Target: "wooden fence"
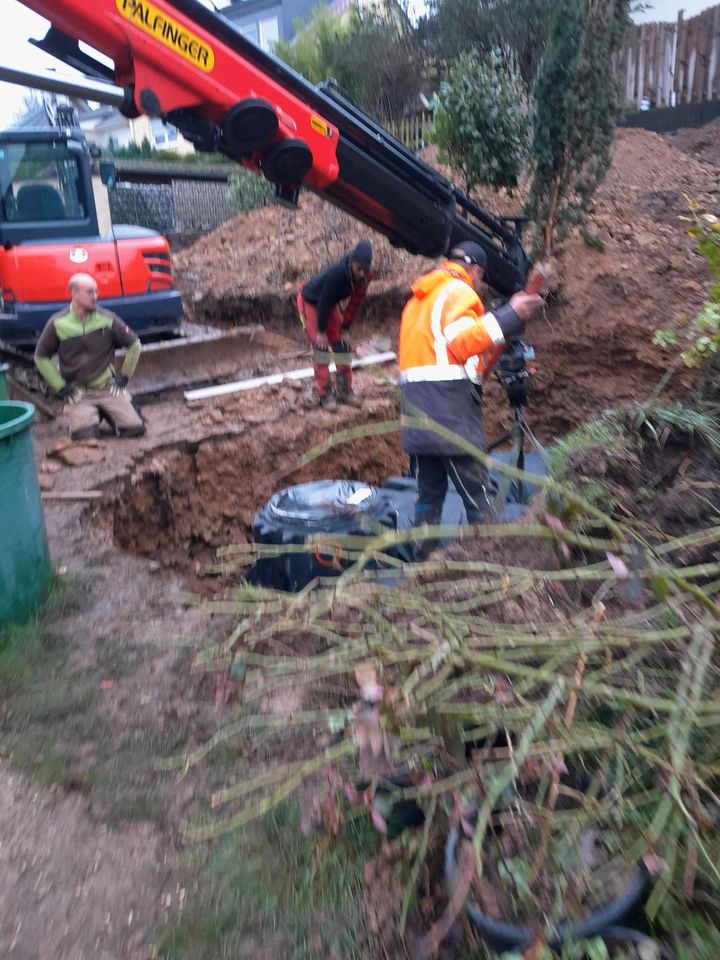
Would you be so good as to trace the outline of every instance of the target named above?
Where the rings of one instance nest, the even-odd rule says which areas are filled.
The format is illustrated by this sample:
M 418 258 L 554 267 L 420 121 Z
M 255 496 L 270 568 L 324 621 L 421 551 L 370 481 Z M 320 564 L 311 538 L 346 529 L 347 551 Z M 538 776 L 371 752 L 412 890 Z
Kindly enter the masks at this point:
M 398 140 L 411 150 L 418 151 L 428 145 L 428 137 L 429 129 L 432 124 L 433 116 L 431 110 L 424 110 L 406 116 L 401 121 L 387 125 L 388 131 Z
M 626 45 L 618 66 L 625 77 L 625 100 L 628 105 L 633 104 L 639 107 L 644 98 L 657 107 L 709 100 L 720 97 L 720 4 L 686 21 L 681 10 L 675 23 L 650 23 L 635 25 L 628 30 Z

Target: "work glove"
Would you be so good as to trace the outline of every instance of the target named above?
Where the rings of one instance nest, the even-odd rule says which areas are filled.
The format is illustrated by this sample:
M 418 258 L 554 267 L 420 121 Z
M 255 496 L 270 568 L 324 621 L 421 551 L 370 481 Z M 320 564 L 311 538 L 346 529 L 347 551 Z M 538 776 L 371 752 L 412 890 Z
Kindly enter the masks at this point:
M 56 392 L 56 397 L 69 405 L 76 405 L 81 401 L 83 395 L 81 390 L 70 383 L 67 383 Z
M 112 382 L 109 391 L 111 396 L 116 398 L 121 396 L 125 396 L 127 392 L 127 385 L 130 379 L 126 376 L 121 374 L 114 373 Z
M 343 345 L 344 352 L 352 352 L 352 340 L 350 335 L 349 328 L 343 328 L 341 332 L 341 341 Z

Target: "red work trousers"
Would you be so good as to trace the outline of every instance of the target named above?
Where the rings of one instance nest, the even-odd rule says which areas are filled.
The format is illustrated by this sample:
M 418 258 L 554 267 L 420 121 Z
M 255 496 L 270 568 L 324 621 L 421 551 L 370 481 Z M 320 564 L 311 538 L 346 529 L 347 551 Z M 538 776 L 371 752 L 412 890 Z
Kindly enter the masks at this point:
M 318 334 L 317 306 L 304 300 L 301 291 L 297 297 L 297 306 L 301 321 L 313 349 L 313 365 L 316 391 L 320 399 L 327 394 L 330 383 L 329 363 L 331 362 L 330 351 L 317 349 L 316 343 Z M 328 314 L 326 331 L 329 345 L 334 353 L 348 355 L 350 351 L 342 338 L 342 315 L 336 304 Z M 352 386 L 352 369 L 349 363 L 340 364 L 336 363 L 337 373 L 342 383 L 342 389 L 349 393 Z

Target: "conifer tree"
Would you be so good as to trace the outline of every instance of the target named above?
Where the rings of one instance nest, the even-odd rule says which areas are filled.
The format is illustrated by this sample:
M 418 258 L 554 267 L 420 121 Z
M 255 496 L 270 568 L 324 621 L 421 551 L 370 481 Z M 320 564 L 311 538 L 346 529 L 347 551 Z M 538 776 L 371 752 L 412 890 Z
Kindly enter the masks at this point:
M 556 0 L 548 42 L 533 90 L 534 109 L 531 154 L 532 180 L 527 209 L 528 216 L 538 227 L 537 245 L 546 256 L 552 253 L 554 238 L 563 236 L 570 226 L 584 226 L 592 198 L 610 163 L 614 132 L 621 106 L 619 82 L 614 61 L 621 47 L 629 15 L 629 0 Z

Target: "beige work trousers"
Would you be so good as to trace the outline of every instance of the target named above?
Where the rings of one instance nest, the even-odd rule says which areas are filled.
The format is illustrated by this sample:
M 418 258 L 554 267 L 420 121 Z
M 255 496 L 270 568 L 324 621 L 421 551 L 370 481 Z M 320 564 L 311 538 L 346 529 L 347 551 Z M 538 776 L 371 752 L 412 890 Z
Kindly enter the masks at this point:
M 98 426 L 101 412 L 108 415 L 117 429 L 135 428 L 142 426 L 142 420 L 133 406 L 129 394 L 112 397 L 107 387 L 103 389 L 89 389 L 84 391 L 82 400 L 76 404 L 66 404 L 64 409 L 71 435 Z

